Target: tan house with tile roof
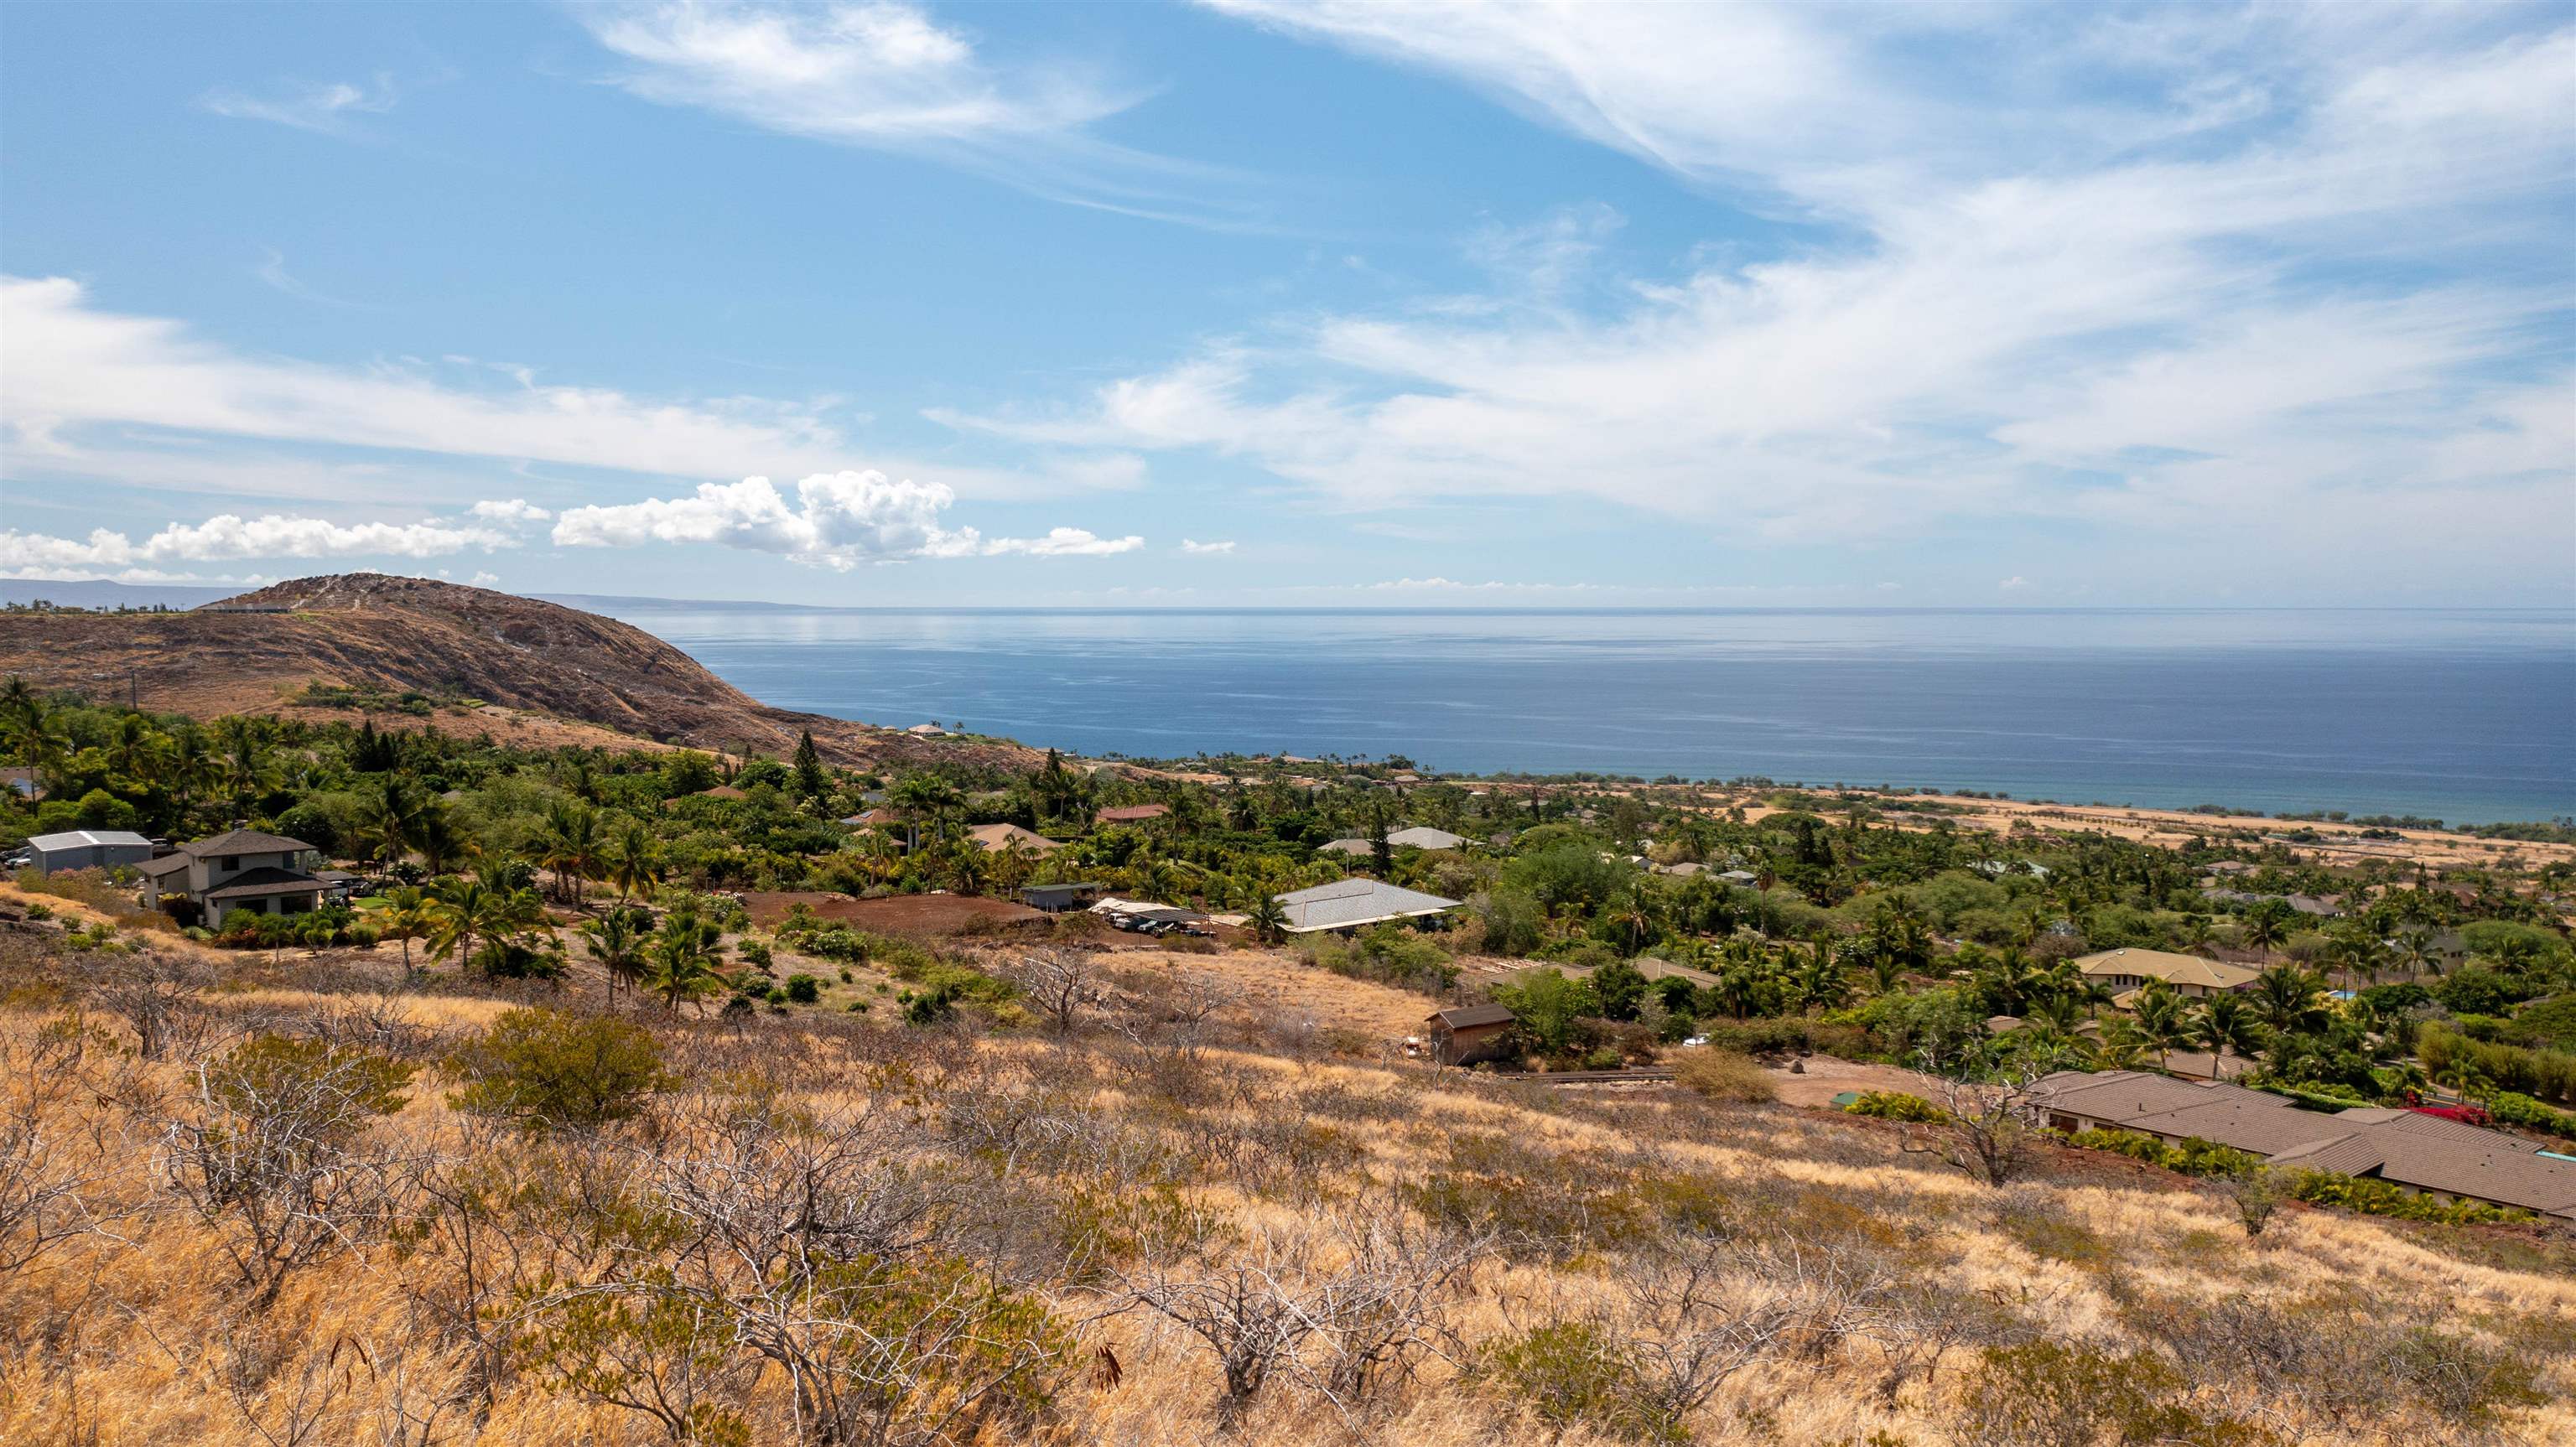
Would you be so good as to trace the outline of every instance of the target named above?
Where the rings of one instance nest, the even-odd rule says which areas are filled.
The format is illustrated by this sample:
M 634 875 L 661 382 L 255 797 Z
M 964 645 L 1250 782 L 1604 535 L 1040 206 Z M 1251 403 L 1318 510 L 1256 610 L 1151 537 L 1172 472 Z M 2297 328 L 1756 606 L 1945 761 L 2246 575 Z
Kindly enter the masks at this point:
M 969 838 L 987 852 L 1000 853 L 1016 846 L 1029 854 L 1046 854 L 1064 847 L 1062 842 L 1051 839 L 1015 824 L 995 823 L 974 826 L 966 831 Z
M 2139 988 L 2152 979 L 2163 980 L 2186 996 L 2206 996 L 2243 990 L 2251 986 L 2262 972 L 2252 967 L 2169 952 L 2136 948 L 2120 948 L 2081 957 L 2074 961 L 2088 979 L 2100 981 L 2119 993 Z

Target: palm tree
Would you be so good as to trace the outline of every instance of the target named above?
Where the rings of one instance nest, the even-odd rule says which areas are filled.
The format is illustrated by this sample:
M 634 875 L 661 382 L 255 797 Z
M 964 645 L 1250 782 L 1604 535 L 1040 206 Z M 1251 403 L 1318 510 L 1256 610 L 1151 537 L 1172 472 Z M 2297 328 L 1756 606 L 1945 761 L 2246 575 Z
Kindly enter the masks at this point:
M 2220 994 L 2201 999 L 2193 1025 L 2196 1037 L 2222 1061 L 2232 1049 L 2241 1056 L 2260 1050 L 2263 1036 L 2259 1025 L 2243 1000 L 2232 994 Z
M 1633 954 L 1644 950 L 1648 935 L 1656 928 L 1657 900 L 1642 880 L 1633 884 L 1612 920 L 1628 933 L 1630 940 L 1629 951 Z
M 2338 956 L 2346 972 L 2347 986 L 2353 973 L 2360 973 L 2368 984 L 2376 985 L 2389 960 L 2390 951 L 2382 936 L 2363 925 L 2356 923 L 2341 932 L 2336 942 Z
M 12 677 L 4 712 L 0 712 L 0 736 L 5 736 L 16 756 L 37 770 L 49 792 L 60 787 L 72 751 L 71 742 L 45 700 L 26 687 L 22 679 Z
M 862 871 L 873 884 L 888 885 L 902 873 L 903 860 L 891 837 L 880 830 L 870 829 L 861 834 L 854 845 Z
M 386 865 L 401 860 L 409 851 L 424 805 L 418 786 L 402 775 L 389 773 L 379 780 L 375 794 L 367 800 L 358 831 L 358 840 L 368 846 L 366 857 Z
M 1283 941 L 1288 918 L 1286 910 L 1273 895 L 1265 890 L 1257 895 L 1246 911 L 1248 925 L 1262 942 L 1275 945 Z
M 890 800 L 907 815 L 908 848 L 917 850 L 919 846 L 918 820 L 927 817 L 933 822 L 935 836 L 944 839 L 952 816 L 964 803 L 963 797 L 953 785 L 935 775 L 913 775 L 898 782 L 891 792 Z
M 604 912 L 599 918 L 584 924 L 580 931 L 586 953 L 606 971 L 611 1004 L 621 984 L 634 984 L 643 978 L 648 936 L 645 911 L 620 904 Z
M 442 954 L 452 947 L 457 950 L 460 966 L 474 956 L 476 943 L 505 939 L 526 931 L 542 916 L 533 889 L 505 889 L 476 879 L 451 881 L 433 890 L 426 907 L 431 926 L 427 945 L 432 954 Z
M 223 784 L 234 796 L 238 813 L 247 815 L 251 801 L 274 775 L 265 742 L 256 720 L 246 715 L 228 715 L 217 723 L 221 751 L 219 765 Z
M 671 910 L 645 948 L 645 971 L 641 984 L 664 998 L 667 1012 L 675 1015 L 682 1000 L 702 999 L 723 989 L 723 978 L 719 972 L 721 927 L 698 916 L 694 904 L 684 903 Z
M 2286 937 L 2291 912 L 2286 904 L 2278 900 L 2264 900 L 2244 916 L 2242 927 L 2242 941 L 2267 959 Z
M 1035 860 L 1028 848 L 1016 836 L 1006 841 L 1005 847 L 990 857 L 993 881 L 1004 895 L 1010 895 L 1029 879 L 1034 870 Z
M 945 873 L 958 894 L 971 896 L 978 894 L 988 873 L 985 851 L 971 838 L 961 838 L 948 852 Z
M 157 760 L 157 746 L 162 738 L 144 715 L 128 713 L 120 717 L 107 747 L 109 762 L 116 772 L 128 778 L 140 780 L 150 777 Z
M 584 882 L 600 874 L 603 862 L 603 844 L 598 816 L 588 805 L 577 802 L 564 802 L 548 810 L 538 839 L 539 863 L 552 872 L 559 896 L 577 902 Z
M 2314 1029 L 2322 1020 L 2323 1012 L 2318 999 L 2324 985 L 2315 976 L 2295 965 L 2283 965 L 2264 970 L 2256 979 L 2247 996 L 2254 1017 L 2277 1036 L 2295 1035 Z
M 405 972 L 412 969 L 411 941 L 432 934 L 437 919 L 431 908 L 432 896 L 418 887 L 400 886 L 360 900 L 357 907 L 377 918 L 378 938 L 396 938 L 402 942 Z
M 2194 1034 L 2186 1001 L 2170 983 L 2151 978 L 2132 1001 L 2133 1023 L 2140 1037 L 2156 1054 L 2157 1070 L 2164 1070 L 2171 1049 L 2190 1040 Z
M 2432 937 L 2422 928 L 2409 928 L 2397 936 L 2395 950 L 2397 962 L 2404 967 L 2410 980 L 2430 971 L 2438 974 L 2439 955 L 2434 951 Z
M 608 877 L 617 889 L 619 902 L 644 894 L 659 879 L 660 863 L 655 842 L 647 826 L 639 821 L 629 823 L 619 836 L 615 850 L 608 863 Z
M 2213 934 L 2210 920 L 2207 916 L 2198 914 L 2185 915 L 2181 928 L 2179 941 L 2187 952 L 2207 956 L 2213 944 Z

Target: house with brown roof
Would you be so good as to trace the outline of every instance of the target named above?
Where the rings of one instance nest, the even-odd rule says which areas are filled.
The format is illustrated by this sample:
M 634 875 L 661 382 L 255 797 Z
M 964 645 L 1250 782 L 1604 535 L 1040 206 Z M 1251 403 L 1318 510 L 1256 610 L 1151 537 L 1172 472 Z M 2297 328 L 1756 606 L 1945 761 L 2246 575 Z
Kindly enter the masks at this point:
M 2088 1128 L 2131 1130 L 2174 1145 L 2193 1138 L 2258 1155 L 2269 1165 L 2382 1180 L 2411 1193 L 2430 1194 L 2447 1201 L 2466 1200 L 2576 1219 L 2576 1162 L 2554 1159 L 2518 1136 L 2406 1110 L 2366 1106 L 2331 1112 L 2307 1110 L 2282 1097 L 2221 1082 L 2191 1082 L 2138 1071 L 2068 1072 L 2043 1077 L 2031 1090 L 2051 1127 L 2072 1132 Z
M 2074 962 L 2088 979 L 2102 982 L 2118 993 L 2140 988 L 2150 980 L 2162 980 L 2187 996 L 2207 996 L 2243 990 L 2251 986 L 2262 972 L 2252 967 L 2169 952 L 2136 948 L 2119 948 L 2077 958 Z
M 1425 1019 L 1434 1059 L 1442 1064 L 1464 1065 L 1502 1058 L 1507 1053 L 1512 1029 L 1516 1018 L 1511 1010 L 1499 1004 L 1450 1007 L 1434 1012 Z
M 1140 823 L 1169 816 L 1171 809 L 1167 804 L 1154 803 L 1138 805 L 1103 807 L 1095 813 L 1095 823 L 1103 825 Z
M 254 830 L 238 829 L 189 844 L 136 866 L 143 877 L 142 902 L 146 908 L 167 908 L 172 901 L 184 901 L 212 921 L 234 908 L 269 914 L 303 913 L 315 909 L 331 886 L 304 867 L 315 847 L 300 840 Z
M 1000 853 L 1016 848 L 1033 855 L 1041 855 L 1063 848 L 1063 844 L 1015 824 L 1007 823 L 995 823 L 973 826 L 965 832 L 985 852 Z

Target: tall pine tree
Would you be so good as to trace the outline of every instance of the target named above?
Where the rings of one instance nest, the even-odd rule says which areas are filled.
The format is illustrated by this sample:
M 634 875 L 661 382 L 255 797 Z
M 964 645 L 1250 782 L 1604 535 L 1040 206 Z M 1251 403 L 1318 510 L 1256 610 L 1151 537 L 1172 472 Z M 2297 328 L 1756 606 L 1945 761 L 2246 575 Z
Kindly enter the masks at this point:
M 800 732 L 800 740 L 794 755 L 794 766 L 800 798 L 823 798 L 829 793 L 830 783 L 810 731 Z

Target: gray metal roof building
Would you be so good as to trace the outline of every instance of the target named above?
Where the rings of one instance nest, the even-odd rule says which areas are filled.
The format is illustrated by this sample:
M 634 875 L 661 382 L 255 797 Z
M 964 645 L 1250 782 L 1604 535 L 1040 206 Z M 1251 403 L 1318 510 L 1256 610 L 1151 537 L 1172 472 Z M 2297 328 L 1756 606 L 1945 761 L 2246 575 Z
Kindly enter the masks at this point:
M 1460 902 L 1370 879 L 1351 879 L 1275 896 L 1287 915 L 1286 932 L 1303 933 L 1352 928 L 1385 921 L 1436 916 L 1457 907 Z
M 35 836 L 27 840 L 34 867 L 42 874 L 65 870 L 142 864 L 152 858 L 153 846 L 148 838 L 131 831 L 75 830 Z

